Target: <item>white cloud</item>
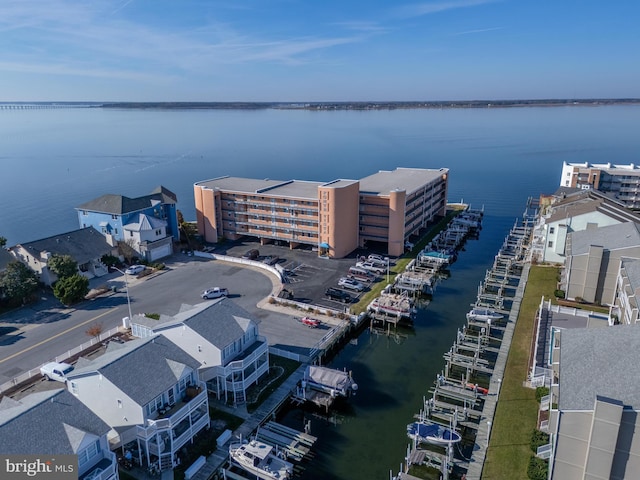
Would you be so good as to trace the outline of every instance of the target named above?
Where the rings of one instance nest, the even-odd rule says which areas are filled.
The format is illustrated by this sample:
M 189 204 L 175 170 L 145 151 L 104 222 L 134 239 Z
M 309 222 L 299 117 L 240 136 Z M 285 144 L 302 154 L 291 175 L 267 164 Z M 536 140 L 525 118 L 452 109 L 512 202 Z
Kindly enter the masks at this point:
M 490 3 L 494 3 L 497 0 L 452 0 L 448 1 L 442 1 L 425 3 L 413 4 L 402 6 L 394 10 L 396 16 L 404 18 L 409 18 L 416 17 L 438 13 L 450 10 L 478 6 Z

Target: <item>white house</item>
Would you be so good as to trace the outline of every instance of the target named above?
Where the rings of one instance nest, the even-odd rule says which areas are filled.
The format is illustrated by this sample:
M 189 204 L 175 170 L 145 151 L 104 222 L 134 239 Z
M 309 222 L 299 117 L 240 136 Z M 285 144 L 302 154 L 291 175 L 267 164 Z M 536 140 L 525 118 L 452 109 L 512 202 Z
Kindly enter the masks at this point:
M 212 301 L 208 301 L 195 306 L 184 306 L 178 314 L 173 317 L 161 317 L 160 322 L 138 315 L 133 318 L 131 327 L 133 335 L 146 338 L 162 334 L 199 361 L 200 378 L 205 381 L 210 392 L 216 395 L 218 399 L 230 400 L 236 403 L 244 403 L 246 399 L 246 390 L 269 370 L 268 345 L 266 339 L 258 334 L 257 323 L 251 319 L 250 314 L 226 297 Z
M 177 451 L 192 440 L 198 432 L 209 425 L 208 402 L 205 384 L 199 379 L 198 372 L 199 362 L 164 336 L 159 335 L 147 339 L 131 341 L 121 345 L 111 343 L 105 354 L 92 360 L 81 359 L 72 373 L 68 375 L 68 388 L 71 393 L 111 427 L 108 437 L 112 448 L 125 447 L 133 453 L 138 462 L 144 465 L 156 465 L 162 470 L 173 469 Z
M 0 402 L 0 451 L 4 455 L 38 455 L 43 457 L 43 461 L 52 461 L 55 465 L 56 457 L 60 455 L 77 455 L 77 478 L 84 480 L 119 480 L 118 468 L 115 454 L 110 451 L 107 437 L 110 427 L 94 413 L 79 401 L 64 388 L 31 394 L 17 401 L 5 395 Z

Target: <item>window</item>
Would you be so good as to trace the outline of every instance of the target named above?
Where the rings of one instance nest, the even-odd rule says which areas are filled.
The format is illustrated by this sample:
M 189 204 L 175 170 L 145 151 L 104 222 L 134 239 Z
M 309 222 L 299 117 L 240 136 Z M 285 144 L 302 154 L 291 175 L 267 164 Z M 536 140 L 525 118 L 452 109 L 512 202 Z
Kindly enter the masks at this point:
M 549 232 L 550 234 L 554 234 L 555 230 L 555 227 L 550 227 Z
M 85 210 L 83 210 L 82 213 L 83 216 L 88 216 L 88 212 Z
M 133 237 L 133 231 L 128 232 L 130 233 L 130 237 Z
M 114 231 L 115 235 L 118 235 L 118 230 L 117 227 Z
M 548 247 L 551 248 L 553 247 L 553 241 L 549 241 L 548 243 Z
M 117 399 L 117 404 L 118 408 L 123 408 L 123 403 L 121 399 Z
M 70 383 L 71 387 L 71 392 L 76 395 L 77 395 L 79 391 L 78 386 L 76 382 L 72 382 Z
M 78 463 L 81 468 L 85 465 L 94 457 L 101 451 L 100 448 L 99 439 L 86 448 L 78 453 Z
M 111 217 L 113 220 L 117 220 L 118 219 L 118 215 L 113 214 Z

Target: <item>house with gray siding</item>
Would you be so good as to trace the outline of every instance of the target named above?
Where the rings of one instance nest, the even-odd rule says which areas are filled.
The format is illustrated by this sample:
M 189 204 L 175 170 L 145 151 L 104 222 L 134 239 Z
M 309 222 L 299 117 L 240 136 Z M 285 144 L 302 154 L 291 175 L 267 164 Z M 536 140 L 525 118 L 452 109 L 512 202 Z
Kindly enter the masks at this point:
M 640 258 L 640 224 L 633 222 L 627 222 L 614 225 L 574 232 L 568 235 L 567 250 L 567 258 L 561 278 L 561 283 L 568 299 L 576 299 L 580 298 L 591 303 L 610 305 L 614 303 L 616 284 L 620 265 L 620 261 L 623 257 Z
M 618 480 L 636 479 L 640 470 L 640 392 L 632 374 L 640 368 L 640 358 L 637 354 L 637 346 L 640 342 L 640 329 L 625 324 L 611 327 L 592 329 L 568 329 L 563 331 L 560 340 L 559 380 L 556 394 L 548 401 L 551 406 L 549 425 L 551 439 L 550 478 L 561 480 L 604 479 Z
M 173 241 L 179 241 L 179 228 L 176 209 L 177 199 L 176 195 L 165 187 L 160 186 L 150 194 L 141 197 L 131 198 L 116 194 L 106 194 L 76 207 L 80 227 L 92 226 L 104 235 L 112 246 L 120 242 L 126 242 L 140 254 L 142 258 L 151 261 L 170 255 L 173 251 Z
M 198 375 L 199 362 L 164 336 L 158 335 L 151 338 L 136 340 L 122 344 L 111 343 L 104 354 L 92 360 L 80 359 L 68 378 L 67 387 L 73 395 L 110 426 L 108 437 L 112 449 L 122 447 L 132 452 L 137 462 L 145 466 L 156 466 L 162 471 L 174 468 L 180 448 L 187 447 L 199 431 L 209 426 L 208 402 L 206 388 Z
M 65 389 L 56 389 L 47 391 L 34 393 L 17 400 L 4 396 L 0 402 L 0 451 L 4 455 L 30 455 L 49 456 L 54 463 L 57 455 L 77 455 L 78 459 L 77 477 L 81 480 L 119 480 L 118 467 L 115 454 L 110 451 L 107 437 L 110 427 L 94 413 Z
M 621 203 L 600 192 L 592 190 L 573 192 L 557 192 L 554 196 L 554 202 L 546 209 L 546 213 L 542 220 L 542 231 L 544 235 L 542 261 L 556 263 L 564 263 L 566 259 L 566 248 L 567 236 L 573 232 L 602 227 L 628 222 L 640 222 L 640 215 L 628 209 Z
M 265 338 L 259 335 L 257 323 L 250 314 L 228 298 L 222 298 L 212 301 L 207 301 L 194 306 L 184 305 L 176 316 L 161 316 L 159 321 L 150 319 L 140 315 L 134 316 L 131 324 L 132 334 L 143 339 L 162 334 L 199 361 L 199 376 L 205 382 L 209 391 L 219 399 L 239 404 L 246 402 L 246 390 L 268 372 L 269 366 L 268 344 Z
M 39 276 L 40 281 L 47 285 L 52 285 L 57 279 L 56 274 L 48 268 L 48 262 L 53 255 L 68 255 L 77 262 L 79 273 L 89 278 L 99 277 L 108 274 L 108 269 L 100 260 L 105 255 L 112 255 L 117 254 L 117 249 L 107 243 L 104 237 L 92 226 L 13 246 L 10 250 L 14 257 L 25 264 Z
M 620 265 L 616 281 L 616 290 L 614 296 L 614 304 L 611 309 L 611 315 L 618 323 L 634 325 L 640 322 L 640 259 L 636 258 L 626 258 L 622 257 L 620 261 Z

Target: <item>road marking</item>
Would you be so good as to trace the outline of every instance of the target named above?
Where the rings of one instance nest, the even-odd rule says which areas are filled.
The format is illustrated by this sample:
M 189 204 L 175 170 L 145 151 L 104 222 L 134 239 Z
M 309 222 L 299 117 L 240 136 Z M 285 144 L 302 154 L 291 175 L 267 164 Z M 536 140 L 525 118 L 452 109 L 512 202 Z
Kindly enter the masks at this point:
M 4 362 L 14 358 L 42 345 L 71 331 L 87 324 L 100 318 L 105 315 L 112 313 L 111 306 L 110 309 L 103 313 L 84 322 L 69 328 L 49 338 L 31 346 L 21 351 L 0 360 L 0 364 Z

